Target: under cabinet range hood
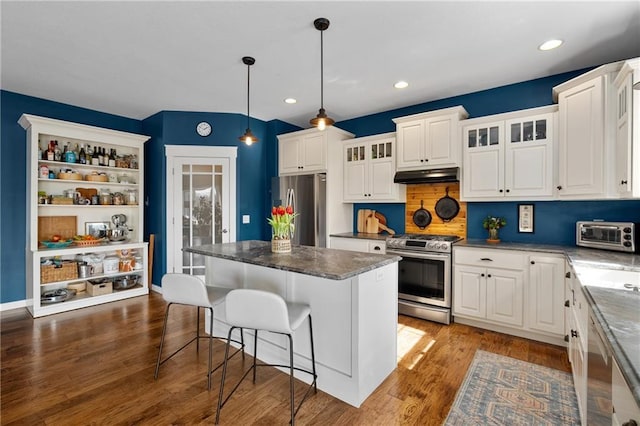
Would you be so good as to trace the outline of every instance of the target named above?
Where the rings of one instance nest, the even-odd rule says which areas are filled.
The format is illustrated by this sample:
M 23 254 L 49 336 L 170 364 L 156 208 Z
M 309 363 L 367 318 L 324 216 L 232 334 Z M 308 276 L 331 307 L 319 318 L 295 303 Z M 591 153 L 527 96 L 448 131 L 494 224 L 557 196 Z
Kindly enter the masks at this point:
M 459 168 L 454 167 L 452 168 L 435 169 L 427 170 L 405 171 L 397 172 L 394 177 L 394 183 L 413 184 L 431 183 L 454 182 L 459 182 Z

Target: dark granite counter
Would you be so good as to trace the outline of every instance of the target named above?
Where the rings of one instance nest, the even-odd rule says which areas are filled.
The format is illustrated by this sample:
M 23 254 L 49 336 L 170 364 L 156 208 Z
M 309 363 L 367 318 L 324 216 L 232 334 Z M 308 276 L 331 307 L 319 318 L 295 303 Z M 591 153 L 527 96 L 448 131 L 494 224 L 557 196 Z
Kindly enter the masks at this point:
M 252 240 L 232 243 L 206 245 L 184 248 L 184 251 L 251 264 L 335 280 L 343 280 L 400 260 L 400 256 L 375 254 L 306 246 L 292 246 L 292 253 L 271 253 L 271 242 Z
M 392 235 L 384 232 L 382 233 L 347 233 L 331 234 L 330 237 L 334 237 L 351 238 L 358 239 L 377 240 L 384 241 Z
M 640 255 L 572 246 L 566 246 L 501 242 L 497 244 L 488 243 L 484 240 L 465 240 L 455 243 L 454 247 L 472 247 L 488 249 L 520 250 L 524 251 L 563 254 L 576 272 L 592 311 L 606 336 L 612 352 L 635 398 L 637 404 L 640 405 L 640 293 L 602 285 L 588 278 L 590 271 L 601 269 L 640 272 Z

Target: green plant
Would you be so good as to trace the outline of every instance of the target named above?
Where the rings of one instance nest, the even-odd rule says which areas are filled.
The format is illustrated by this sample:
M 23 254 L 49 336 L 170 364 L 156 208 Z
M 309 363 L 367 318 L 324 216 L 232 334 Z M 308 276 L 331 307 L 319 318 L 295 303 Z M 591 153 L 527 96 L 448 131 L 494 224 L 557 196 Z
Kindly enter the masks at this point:
M 493 217 L 489 215 L 483 221 L 483 228 L 486 229 L 499 229 L 502 227 L 506 226 L 506 219 L 502 217 Z
M 267 218 L 268 223 L 272 226 L 272 235 L 274 239 L 289 239 L 293 236 L 295 227 L 293 220 L 298 214 L 293 212 L 293 208 L 290 206 L 285 207 L 281 206 L 277 207 L 273 207 L 272 210 L 271 218 Z

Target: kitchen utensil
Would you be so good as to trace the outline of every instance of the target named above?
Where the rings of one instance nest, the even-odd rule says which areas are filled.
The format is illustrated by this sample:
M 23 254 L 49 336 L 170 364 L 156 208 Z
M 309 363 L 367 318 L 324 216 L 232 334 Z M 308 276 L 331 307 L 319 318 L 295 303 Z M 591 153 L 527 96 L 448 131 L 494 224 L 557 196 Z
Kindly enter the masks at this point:
M 379 231 L 379 221 L 375 216 L 375 211 L 372 211 L 372 212 L 367 218 L 365 222 L 365 233 L 378 233 Z
M 80 192 L 79 192 L 74 189 L 68 189 L 63 191 L 64 196 L 68 198 L 72 198 L 72 199 L 76 200 L 81 196 Z
M 388 227 L 384 224 L 380 222 L 379 225 L 379 230 L 383 230 L 388 232 L 390 235 L 394 235 L 395 233 L 396 232 L 392 229 Z
M 111 219 L 113 223 L 116 227 L 118 226 L 125 225 L 127 220 L 127 219 L 126 215 L 122 214 L 114 214 Z
M 415 211 L 413 215 L 413 223 L 421 229 L 424 229 L 431 223 L 432 217 L 429 211 L 424 208 L 423 204 L 423 200 L 421 200 L 421 204 L 420 208 Z
M 446 195 L 438 200 L 435 206 L 435 211 L 438 217 L 440 217 L 444 222 L 448 222 L 457 216 L 459 212 L 460 208 L 459 203 L 453 198 L 449 196 L 449 187 L 445 187 Z
M 387 224 L 387 221 L 385 215 L 377 211 L 374 211 L 374 214 L 377 219 L 378 219 L 380 224 L 385 225 Z
M 121 290 L 130 288 L 136 285 L 140 281 L 140 276 L 135 274 L 127 275 L 116 278 L 113 282 L 113 290 Z
M 76 295 L 76 291 L 71 289 L 58 289 L 46 291 L 41 294 L 41 304 L 47 304 L 54 303 L 63 302 L 70 299 Z
M 85 263 L 78 263 L 78 274 L 79 278 L 86 278 L 94 274 L 94 270 L 93 266 L 90 265 Z

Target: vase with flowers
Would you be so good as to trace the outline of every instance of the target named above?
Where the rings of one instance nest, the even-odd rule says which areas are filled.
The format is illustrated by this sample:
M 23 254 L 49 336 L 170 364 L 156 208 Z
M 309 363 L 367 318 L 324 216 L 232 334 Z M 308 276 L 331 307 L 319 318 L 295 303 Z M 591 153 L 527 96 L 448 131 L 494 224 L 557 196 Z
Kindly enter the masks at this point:
M 291 252 L 291 239 L 293 236 L 295 227 L 294 218 L 298 215 L 293 210 L 292 206 L 285 206 L 272 207 L 271 218 L 267 218 L 268 223 L 271 225 L 272 231 L 272 252 L 277 253 L 284 253 Z
M 495 217 L 488 215 L 483 221 L 483 228 L 488 230 L 489 234 L 489 239 L 488 237 L 487 242 L 492 243 L 496 243 L 500 242 L 498 235 L 498 230 L 506 225 L 506 219 L 502 217 Z

